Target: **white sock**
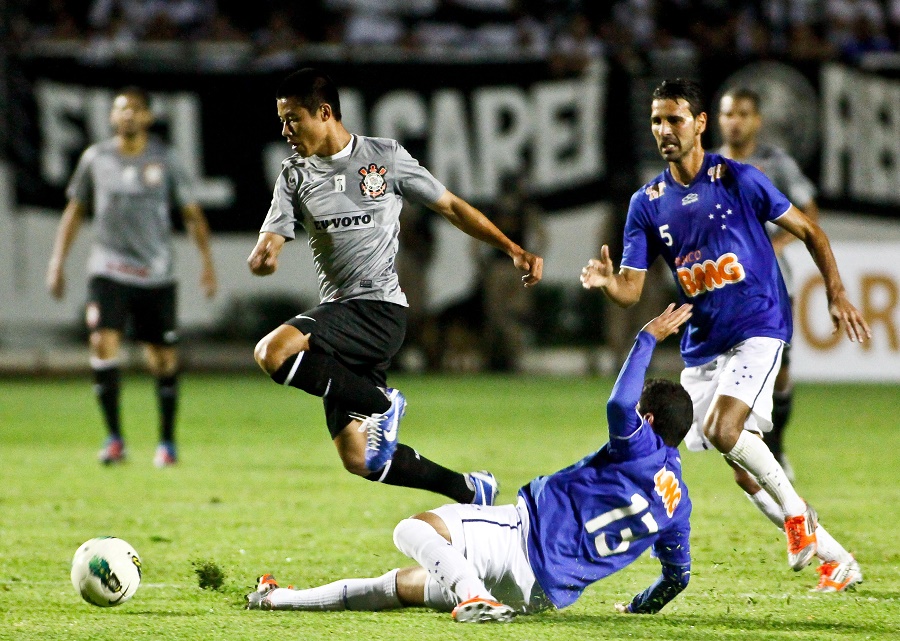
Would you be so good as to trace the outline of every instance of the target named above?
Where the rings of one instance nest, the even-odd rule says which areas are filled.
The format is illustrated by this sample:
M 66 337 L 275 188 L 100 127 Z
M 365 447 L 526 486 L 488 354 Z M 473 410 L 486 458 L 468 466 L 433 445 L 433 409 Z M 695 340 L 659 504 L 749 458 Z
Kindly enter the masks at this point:
M 450 591 L 456 594 L 463 601 L 476 597 L 494 599 L 476 572 L 473 565 L 429 524 L 419 519 L 409 518 L 399 522 L 394 531 L 394 543 L 401 552 L 414 560 L 428 571 L 429 575 Z
M 752 495 L 745 493 L 747 497 L 759 511 L 763 513 L 775 526 L 782 530 L 784 529 L 784 513 L 780 506 L 775 501 L 766 491 L 760 489 L 756 494 Z
M 761 438 L 743 429 L 740 436 L 732 450 L 724 455 L 730 460 L 738 464 L 750 473 L 756 480 L 772 497 L 783 510 L 784 514 L 788 517 L 798 516 L 804 513 L 806 509 L 806 504 L 793 488 L 784 471 Z
M 267 599 L 275 610 L 338 611 L 342 610 L 375 611 L 403 607 L 396 593 L 396 575 L 399 570 L 395 569 L 379 577 L 356 579 L 344 579 L 322 586 L 299 590 L 280 588 L 273 590 L 267 595 Z
M 816 529 L 817 551 L 817 557 L 824 562 L 836 562 L 840 563 L 849 562 L 853 559 L 852 555 L 825 530 L 820 523 Z
M 424 594 L 425 605 L 433 609 L 447 612 L 451 612 L 460 601 L 459 597 L 451 591 L 449 591 L 429 574 L 426 579 Z

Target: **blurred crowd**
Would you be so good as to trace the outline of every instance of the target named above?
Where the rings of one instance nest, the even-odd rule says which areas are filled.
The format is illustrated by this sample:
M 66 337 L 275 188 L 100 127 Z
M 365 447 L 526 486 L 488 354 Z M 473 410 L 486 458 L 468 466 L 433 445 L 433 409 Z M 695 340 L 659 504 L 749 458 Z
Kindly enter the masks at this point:
M 634 70 L 660 56 L 701 60 L 721 56 L 744 58 L 776 58 L 798 62 L 838 60 L 854 63 L 867 53 L 900 51 L 900 0 L 618 0 L 610 3 L 593 0 L 260 0 L 251 3 L 216 0 L 50 0 L 41 3 L 13 0 L 6 6 L 13 39 L 25 47 L 64 42 L 84 46 L 98 56 L 126 55 L 142 42 L 185 42 L 218 45 L 222 53 L 246 52 L 246 62 L 265 68 L 289 67 L 305 47 L 333 47 L 337 53 L 353 48 L 410 55 L 484 56 L 493 53 L 544 59 L 558 58 L 569 65 L 604 55 Z

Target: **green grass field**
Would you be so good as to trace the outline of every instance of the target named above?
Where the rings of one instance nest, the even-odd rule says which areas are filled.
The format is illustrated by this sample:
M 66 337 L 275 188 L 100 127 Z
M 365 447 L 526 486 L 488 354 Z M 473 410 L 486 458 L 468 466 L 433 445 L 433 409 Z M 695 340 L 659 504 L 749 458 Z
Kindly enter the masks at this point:
M 860 559 L 866 580 L 853 594 L 811 595 L 817 574 L 810 568 L 796 574 L 787 568 L 782 534 L 754 510 L 736 486 L 719 454 L 684 454 L 684 475 L 693 497 L 693 576 L 689 588 L 656 617 L 616 616 L 612 603 L 629 598 L 654 580 L 659 565 L 648 557 L 590 588 L 578 603 L 562 611 L 523 618 L 508 626 L 461 626 L 447 616 L 422 609 L 376 613 L 247 612 L 242 599 L 259 573 L 270 571 L 283 583 L 307 586 L 347 576 L 373 576 L 408 562 L 392 546 L 391 531 L 399 519 L 444 503 L 442 496 L 372 484 L 344 472 L 326 433 L 318 400 L 272 384 L 263 375 L 184 376 L 182 390 L 179 467 L 163 470 L 152 467 L 157 422 L 152 383 L 144 376 L 125 379 L 122 408 L 130 462 L 103 469 L 94 458 L 103 433 L 88 379 L 0 381 L 0 639 L 402 639 L 875 639 L 900 639 L 900 510 L 897 387 L 799 385 L 788 445 L 802 494 L 817 507 L 824 525 Z M 502 482 L 501 502 L 513 502 L 517 488 L 538 474 L 554 472 L 603 444 L 606 432 L 604 405 L 612 383 L 609 379 L 459 378 L 396 378 L 411 402 L 400 437 L 428 457 L 459 470 L 490 468 Z M 108 533 L 129 540 L 144 558 L 144 582 L 134 598 L 118 608 L 102 609 L 83 603 L 68 581 L 71 556 L 83 540 Z M 221 591 L 200 590 L 192 561 L 215 561 L 228 575 Z

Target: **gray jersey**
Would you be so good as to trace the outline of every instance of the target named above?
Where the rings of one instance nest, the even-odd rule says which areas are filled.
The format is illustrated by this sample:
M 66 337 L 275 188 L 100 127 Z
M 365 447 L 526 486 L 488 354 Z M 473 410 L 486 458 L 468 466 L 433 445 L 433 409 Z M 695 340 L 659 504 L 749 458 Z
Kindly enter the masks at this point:
M 767 144 L 758 144 L 752 155 L 739 161 L 754 166 L 761 170 L 768 177 L 778 190 L 787 196 L 791 203 L 802 210 L 806 208 L 816 197 L 816 187 L 803 173 L 795 160 L 779 147 Z M 789 293 L 792 297 L 794 293 L 793 278 L 788 263 L 779 254 L 778 261 Z M 767 223 L 766 227 L 770 236 L 781 228 L 771 223 Z M 720 153 L 725 151 L 723 146 Z
M 796 161 L 783 150 L 775 145 L 761 144 L 756 146 L 753 154 L 740 162 L 753 165 L 762 171 L 770 179 L 777 189 L 787 196 L 791 203 L 803 210 L 816 196 L 816 189 L 813 183 L 802 172 Z
M 108 277 L 119 282 L 143 286 L 166 285 L 174 280 L 171 238 L 170 203 L 180 206 L 195 202 L 190 184 L 175 157 L 160 140 L 151 137 L 144 151 L 137 156 L 127 156 L 120 153 L 114 138 L 89 146 L 82 155 L 67 188 L 67 197 L 92 208 L 95 221 L 96 239 L 89 258 L 88 274 Z
M 399 218 L 403 199 L 424 204 L 435 203 L 443 194 L 446 188 L 423 167 L 396 140 L 353 135 L 347 148 L 328 158 L 313 156 L 305 158 L 294 155 L 283 161 L 281 173 L 276 183 L 271 206 L 261 229 L 293 240 L 297 225 L 301 225 L 307 232 L 316 267 L 321 301 L 331 302 L 357 298 L 390 302 L 406 306 L 406 298 L 400 287 L 394 263 L 398 248 Z

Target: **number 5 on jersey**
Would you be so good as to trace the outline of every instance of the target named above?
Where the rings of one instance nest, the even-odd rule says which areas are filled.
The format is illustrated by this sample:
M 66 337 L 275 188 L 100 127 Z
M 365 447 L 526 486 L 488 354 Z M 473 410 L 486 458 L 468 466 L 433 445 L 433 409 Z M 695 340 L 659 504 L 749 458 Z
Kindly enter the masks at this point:
M 668 233 L 669 224 L 659 226 L 660 237 L 662 238 L 666 245 L 671 247 L 673 244 L 673 238 L 669 232 Z

